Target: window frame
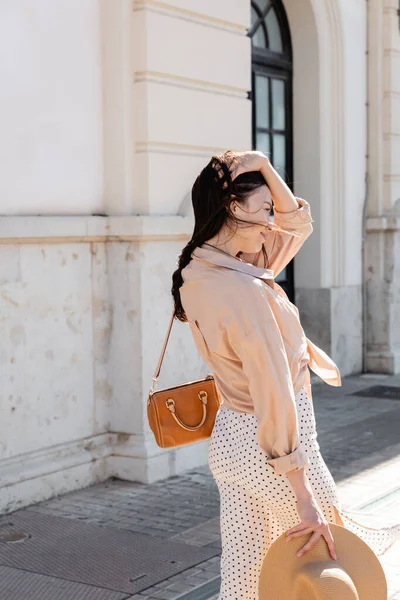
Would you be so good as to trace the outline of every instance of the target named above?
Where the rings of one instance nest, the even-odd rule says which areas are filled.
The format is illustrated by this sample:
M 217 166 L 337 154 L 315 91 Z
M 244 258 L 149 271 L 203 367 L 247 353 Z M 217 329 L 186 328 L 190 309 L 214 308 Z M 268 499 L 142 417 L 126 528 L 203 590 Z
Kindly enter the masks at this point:
M 285 120 L 286 165 L 285 172 L 285 179 L 290 188 L 293 189 L 293 77 L 292 50 L 289 26 L 284 8 L 280 0 L 270 0 L 269 4 L 262 12 L 255 1 L 250 2 L 259 16 L 258 24 L 262 23 L 260 18 L 264 18 L 273 7 L 279 22 L 282 41 L 283 53 L 277 53 L 266 48 L 252 46 L 252 90 L 250 96 L 252 103 L 252 138 L 253 148 L 256 148 L 256 138 L 258 130 L 270 135 L 271 151 L 273 156 L 273 132 L 281 134 L 283 130 L 274 130 L 272 118 L 272 85 L 269 83 L 269 128 L 257 127 L 256 118 L 255 79 L 257 74 L 285 81 L 286 91 Z M 286 268 L 286 278 L 277 282 L 284 289 L 291 301 L 294 301 L 294 263 L 292 259 Z M 249 37 L 253 36 L 258 27 L 252 26 L 249 30 Z

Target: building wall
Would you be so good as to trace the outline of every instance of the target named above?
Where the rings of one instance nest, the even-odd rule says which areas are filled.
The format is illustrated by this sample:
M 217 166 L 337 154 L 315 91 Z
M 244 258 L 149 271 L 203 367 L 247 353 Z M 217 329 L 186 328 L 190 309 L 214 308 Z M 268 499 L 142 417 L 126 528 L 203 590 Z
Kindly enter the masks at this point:
M 54 2 L 47 0 L 35 3 L 24 0 L 16 2 L 5 0 L 0 6 L 0 32 L 1 76 L 2 80 L 0 153 L 2 169 L 0 181 L 0 214 L 15 215 L 59 214 L 90 214 L 104 211 L 102 160 L 102 123 L 100 17 L 98 0 L 67 1 Z
M 251 112 L 247 94 L 250 84 L 250 42 L 246 35 L 250 12 L 248 2 L 238 2 L 232 11 L 229 3 L 198 2 L 164 5 L 126 0 L 59 0 L 56 11 L 49 1 L 36 5 L 8 2 L 2 4 L 2 42 L 6 58 L 0 67 L 6 93 L 2 114 L 6 131 L 0 143 L 7 167 L 1 177 L 2 199 L 0 228 L 1 360 L 2 385 L 0 408 L 0 511 L 5 511 L 115 475 L 139 481 L 153 481 L 206 462 L 207 443 L 165 452 L 157 447 L 147 422 L 146 400 L 172 308 L 168 291 L 177 256 L 190 234 L 193 224 L 187 201 L 193 178 L 213 153 L 231 147 L 250 147 Z M 186 327 L 176 323 L 160 381 L 161 387 L 207 374 Z M 191 40 L 191 70 L 176 43 L 180 39 Z M 164 40 L 164 51 L 159 53 L 160 39 Z
M 0 183 L 0 293 L 2 300 L 0 327 L 0 371 L 3 382 L 0 405 L 0 510 L 5 511 L 115 475 L 131 480 L 154 481 L 207 462 L 207 443 L 166 451 L 157 447 L 147 421 L 146 398 L 173 307 L 168 290 L 177 257 L 193 229 L 189 192 L 195 177 L 214 152 L 251 146 L 251 104 L 247 97 L 251 78 L 251 47 L 247 32 L 250 20 L 249 0 L 170 0 L 163 4 L 150 0 L 58 0 L 56 11 L 51 1 L 36 4 L 6 0 L 0 8 L 3 89 L 1 153 L 5 166 Z M 295 262 L 298 302 L 307 334 L 331 353 L 345 373 L 362 369 L 362 215 L 365 193 L 366 116 L 365 63 L 366 16 L 364 2 L 301 0 L 285 0 L 294 46 L 294 87 L 295 191 L 312 203 L 315 231 Z M 161 388 L 204 375 L 208 372 L 198 356 L 186 325 L 176 323 L 160 380 Z M 387 208 L 395 205 L 396 177 L 380 178 L 375 172 L 371 178 Z M 398 53 L 382 51 L 382 80 L 388 86 Z M 376 169 L 387 167 L 387 158 L 395 148 L 395 136 L 383 129 L 379 144 L 388 150 Z M 379 222 L 392 232 L 394 223 L 376 209 L 368 219 L 369 229 Z M 379 233 L 378 251 L 395 250 L 395 236 Z M 387 322 L 394 326 L 397 312 L 387 310 Z M 397 127 L 395 114 L 387 127 Z M 374 311 L 384 301 L 377 295 Z M 385 17 L 386 28 L 395 26 Z
M 171 273 L 176 256 L 187 238 L 188 221 L 183 217 L 9 217 L 0 220 L 0 292 L 2 303 L 0 326 L 0 372 L 2 380 L 0 411 L 0 511 L 3 512 L 113 476 L 142 481 L 153 481 L 206 462 L 207 444 L 201 444 L 173 451 L 164 451 L 156 446 L 147 422 L 146 399 L 170 315 L 171 305 L 165 290 L 169 287 Z M 164 367 L 160 377 L 160 385 L 167 386 L 206 374 L 204 366 L 196 355 L 189 331 L 178 323 L 174 328 Z
M 141 214 L 176 214 L 184 197 L 198 173 L 212 154 L 230 148 L 251 147 L 251 105 L 246 95 L 251 86 L 250 39 L 246 36 L 250 11 L 249 2 L 242 0 L 233 3 L 226 0 L 217 2 L 198 0 L 187 3 L 170 2 L 162 4 L 144 0 L 134 3 L 133 24 L 133 69 L 135 105 L 135 163 L 141 176 L 136 179 L 135 194 L 135 210 Z

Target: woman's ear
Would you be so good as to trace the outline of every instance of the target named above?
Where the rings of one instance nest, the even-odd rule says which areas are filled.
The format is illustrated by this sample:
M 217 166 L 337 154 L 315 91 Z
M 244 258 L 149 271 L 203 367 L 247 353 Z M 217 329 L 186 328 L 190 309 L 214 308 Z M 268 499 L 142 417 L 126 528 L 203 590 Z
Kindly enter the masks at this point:
M 237 203 L 233 200 L 229 203 L 230 204 L 225 206 L 227 213 L 232 212 L 236 213 L 237 205 Z

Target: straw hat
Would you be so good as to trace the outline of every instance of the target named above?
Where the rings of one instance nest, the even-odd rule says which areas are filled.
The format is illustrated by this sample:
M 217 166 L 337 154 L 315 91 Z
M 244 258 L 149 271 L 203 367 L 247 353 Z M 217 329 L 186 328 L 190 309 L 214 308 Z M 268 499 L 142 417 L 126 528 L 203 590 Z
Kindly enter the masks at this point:
M 281 535 L 271 546 L 263 562 L 259 583 L 259 600 L 387 600 L 387 584 L 384 572 L 376 555 L 359 537 L 344 527 L 329 523 L 334 540 L 338 560 L 331 559 L 325 539 L 321 537 L 313 548 L 300 557 L 295 555 L 311 536 L 310 534 L 286 541 L 286 534 Z

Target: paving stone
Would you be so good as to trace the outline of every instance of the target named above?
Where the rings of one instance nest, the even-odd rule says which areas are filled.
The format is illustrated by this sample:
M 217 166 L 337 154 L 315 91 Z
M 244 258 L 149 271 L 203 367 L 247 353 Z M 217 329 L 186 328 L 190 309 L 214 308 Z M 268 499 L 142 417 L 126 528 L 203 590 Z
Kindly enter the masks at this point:
M 169 585 L 165 589 L 170 592 L 174 592 L 174 596 L 176 596 L 182 593 L 187 591 L 187 583 L 186 581 L 183 581 L 179 582 L 173 583 Z
M 75 582 L 18 569 L 2 566 L 0 566 L 0 597 L 4 600 L 113 600 L 124 600 L 128 597 L 126 594 L 98 587 Z
M 135 534 L 111 528 L 106 529 L 58 517 L 41 515 L 34 511 L 22 510 L 12 515 L 11 526 L 9 517 L 0 519 L 0 528 L 5 532 L 15 530 L 25 532 L 30 535 L 26 542 L 18 544 L 0 544 L 0 565 L 29 571 L 93 586 L 130 594 L 143 591 L 148 587 L 210 558 L 210 549 L 198 548 L 171 541 L 163 543 L 146 535 Z
M 172 600 L 177 596 L 177 592 L 173 590 L 163 589 L 165 590 L 159 590 L 151 594 L 150 598 L 157 600 Z

